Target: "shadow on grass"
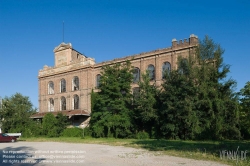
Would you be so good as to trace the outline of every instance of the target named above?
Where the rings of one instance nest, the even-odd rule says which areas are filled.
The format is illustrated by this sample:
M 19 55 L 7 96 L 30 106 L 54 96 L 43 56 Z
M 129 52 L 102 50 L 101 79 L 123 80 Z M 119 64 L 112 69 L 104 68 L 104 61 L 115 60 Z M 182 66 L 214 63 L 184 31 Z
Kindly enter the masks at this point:
M 210 154 L 217 156 L 215 157 L 220 157 L 220 151 L 224 150 L 231 151 L 236 151 L 238 147 L 238 151 L 243 151 L 247 150 L 250 155 L 250 141 L 191 141 L 171 140 L 164 140 L 160 139 L 162 140 L 138 140 L 132 141 L 131 145 L 135 144 L 138 145 L 143 148 L 152 151 L 170 151 L 175 150 L 173 151 L 192 152 L 198 152 Z

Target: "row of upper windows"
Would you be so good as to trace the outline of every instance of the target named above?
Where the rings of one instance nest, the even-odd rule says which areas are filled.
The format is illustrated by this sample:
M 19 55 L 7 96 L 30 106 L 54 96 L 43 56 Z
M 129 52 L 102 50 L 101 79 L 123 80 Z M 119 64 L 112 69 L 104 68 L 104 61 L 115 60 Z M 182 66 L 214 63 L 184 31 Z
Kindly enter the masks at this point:
M 171 64 L 168 62 L 164 62 L 162 65 L 162 79 L 164 79 L 165 75 L 166 72 L 170 72 L 171 70 Z M 135 83 L 139 82 L 140 78 L 140 69 L 136 67 L 135 69 L 134 67 L 133 74 L 133 83 Z M 154 65 L 150 64 L 149 66 L 148 64 L 147 72 L 148 70 L 150 80 L 154 80 L 155 78 L 155 69 Z M 99 87 L 100 85 L 100 81 L 101 75 L 99 74 L 97 75 L 96 76 L 96 87 Z
M 72 91 L 80 90 L 79 89 L 79 79 L 76 75 L 72 80 Z M 60 80 L 60 93 L 65 92 L 66 92 L 66 81 L 64 78 Z M 48 94 L 54 94 L 54 84 L 51 80 L 48 84 Z
M 79 100 L 80 102 L 79 97 L 78 95 L 74 95 L 72 101 L 72 109 L 79 109 L 79 103 L 80 105 Z M 63 95 L 60 100 L 60 109 L 61 111 L 66 110 L 66 108 L 67 104 L 66 99 Z M 48 112 L 53 112 L 54 110 L 54 99 L 52 98 L 50 98 L 48 102 Z
M 167 72 L 171 71 L 171 64 L 168 62 L 164 62 L 162 65 L 162 79 L 164 78 L 166 70 Z M 155 69 L 154 65 L 150 64 L 147 69 L 148 71 L 150 80 L 154 80 L 155 78 Z M 138 68 L 134 68 L 133 75 L 133 82 L 135 83 L 139 82 L 140 78 L 140 69 Z M 72 80 L 72 91 L 79 90 L 79 79 L 76 75 Z M 60 92 L 66 92 L 66 81 L 65 79 L 61 79 L 60 84 Z M 54 84 L 51 80 L 48 84 L 48 94 L 54 94 Z M 99 74 L 97 75 L 96 76 L 96 87 L 99 87 L 100 83 L 100 81 L 101 75 Z

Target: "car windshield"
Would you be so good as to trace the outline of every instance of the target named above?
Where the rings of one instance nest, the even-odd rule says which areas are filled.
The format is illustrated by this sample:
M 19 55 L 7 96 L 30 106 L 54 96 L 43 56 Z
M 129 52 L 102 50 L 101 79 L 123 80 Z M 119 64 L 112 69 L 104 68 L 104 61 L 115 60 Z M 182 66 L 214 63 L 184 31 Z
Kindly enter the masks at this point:
M 6 134 L 2 134 L 2 136 L 9 136 Z

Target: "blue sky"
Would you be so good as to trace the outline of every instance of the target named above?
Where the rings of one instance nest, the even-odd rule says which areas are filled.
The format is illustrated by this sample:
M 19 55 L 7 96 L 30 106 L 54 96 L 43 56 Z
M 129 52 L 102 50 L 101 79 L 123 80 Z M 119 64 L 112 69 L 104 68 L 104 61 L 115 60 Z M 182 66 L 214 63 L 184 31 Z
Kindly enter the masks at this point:
M 96 63 L 112 59 L 171 46 L 171 41 L 174 37 L 178 40 L 186 38 L 191 34 L 197 35 L 199 39 L 203 39 L 205 35 L 209 35 L 215 42 L 220 44 L 225 49 L 224 58 L 224 63 L 231 65 L 229 76 L 237 81 L 237 92 L 241 89 L 250 78 L 250 31 L 250 2 L 247 0 L 230 0 L 226 1 L 212 0 L 208 1 L 184 0 L 173 1 L 159 0 L 150 1 L 144 0 L 127 0 L 123 1 L 117 0 L 71 0 L 73 1 L 65 0 L 0 0 L 0 97 L 10 96 L 18 92 L 29 97 L 34 106 L 38 108 L 38 71 L 45 65 L 54 66 L 54 58 L 53 49 L 63 41 L 62 28 L 63 20 L 64 22 L 64 42 L 70 42 L 75 49 L 89 57 L 95 58 Z

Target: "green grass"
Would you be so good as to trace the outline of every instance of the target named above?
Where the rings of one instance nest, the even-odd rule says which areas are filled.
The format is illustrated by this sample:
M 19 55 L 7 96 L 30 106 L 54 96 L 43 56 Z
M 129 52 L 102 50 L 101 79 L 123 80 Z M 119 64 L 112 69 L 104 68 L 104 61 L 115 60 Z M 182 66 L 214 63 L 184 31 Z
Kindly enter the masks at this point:
M 69 137 L 47 138 L 40 137 L 38 138 L 22 138 L 18 141 L 23 141 L 46 142 L 57 142 L 80 143 L 103 144 L 115 146 L 124 146 L 138 148 L 146 149 L 150 151 L 157 152 L 157 154 L 165 154 L 180 157 L 190 158 L 198 160 L 207 160 L 214 161 L 230 165 L 245 166 L 250 166 L 250 141 L 192 141 L 170 140 L 164 140 L 148 139 L 144 140 L 134 139 L 125 139 L 103 138 L 99 138 L 85 137 L 84 139 L 80 138 Z M 245 155 L 247 156 L 247 160 L 238 160 L 238 163 L 236 160 L 220 159 L 220 151 L 225 150 L 236 151 L 239 146 L 238 151 L 243 151 L 247 150 L 249 152 Z

